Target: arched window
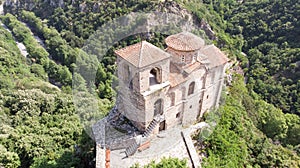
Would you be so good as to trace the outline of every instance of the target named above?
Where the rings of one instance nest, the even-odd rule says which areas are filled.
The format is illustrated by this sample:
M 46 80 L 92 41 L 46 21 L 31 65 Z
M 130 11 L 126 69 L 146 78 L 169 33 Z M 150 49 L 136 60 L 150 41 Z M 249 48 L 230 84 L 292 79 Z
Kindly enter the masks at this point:
M 162 99 L 158 99 L 154 104 L 154 116 L 156 116 L 160 114 L 161 116 L 163 113 L 163 107 L 162 103 L 163 105 L 163 100 Z
M 175 93 L 173 92 L 170 94 L 171 104 L 170 106 L 174 106 L 175 104 Z
M 162 82 L 161 77 L 161 70 L 158 68 L 154 68 L 152 69 L 151 70 L 149 76 L 149 82 L 150 86 L 153 85 L 158 84 Z
M 190 95 L 194 93 L 195 82 L 191 82 L 193 83 L 190 83 L 188 90 L 188 95 Z

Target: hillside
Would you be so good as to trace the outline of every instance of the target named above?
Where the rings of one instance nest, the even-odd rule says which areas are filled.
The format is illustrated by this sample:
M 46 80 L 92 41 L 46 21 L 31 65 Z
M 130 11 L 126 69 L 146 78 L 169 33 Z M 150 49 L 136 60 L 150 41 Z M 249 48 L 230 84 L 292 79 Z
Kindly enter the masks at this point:
M 86 103 L 95 101 L 99 105 L 100 117 L 104 117 L 115 102 L 115 90 L 111 87 L 116 80 L 114 74 L 115 68 L 113 51 L 117 48 L 123 47 L 142 40 L 146 34 L 139 34 L 128 37 L 120 41 L 108 51 L 102 60 L 97 59 L 97 56 L 86 53 L 81 49 L 90 36 L 101 26 L 112 19 L 134 12 L 166 11 L 172 13 L 191 16 L 194 23 L 200 27 L 204 21 L 211 27 L 211 31 L 202 30 L 198 33 L 206 32 L 206 38 L 210 38 L 214 44 L 221 48 L 232 60 L 235 67 L 242 67 L 248 83 L 244 83 L 244 77 L 233 73 L 233 84 L 227 88 L 223 98 L 227 101 L 219 108 L 220 119 L 212 134 L 206 139 L 202 138 L 205 130 L 200 131 L 194 138 L 197 142 L 199 153 L 206 156 L 203 162 L 202 167 L 300 167 L 300 92 L 300 40 L 300 4 L 297 0 L 282 1 L 284 0 L 256 2 L 223 0 L 159 1 L 136 0 L 122 1 L 96 1 L 92 0 L 64 1 L 19 0 L 18 6 L 12 1 L 7 1 L 4 7 L 5 15 L 0 17 L 2 22 L 10 29 L 11 33 L 0 27 L 0 157 L 0 166 L 9 167 L 94 167 L 94 160 L 95 154 L 94 143 L 85 130 L 80 119 L 89 119 L 95 117 L 95 113 L 78 115 L 72 97 L 72 86 L 77 87 L 78 91 L 92 90 L 96 95 L 96 100 L 85 99 Z M 79 74 L 76 70 L 84 66 L 87 71 L 94 71 L 97 79 L 87 84 L 85 75 Z M 166 35 L 158 33 L 153 33 L 148 40 L 157 46 L 165 46 L 163 40 Z M 170 165 L 179 165 L 186 166 L 184 162 L 173 159 L 167 159 L 155 166 Z M 22 56 L 14 40 L 24 43 L 29 55 L 26 58 Z M 39 37 L 45 43 L 44 47 L 35 40 L 34 35 Z M 205 119 L 208 121 L 213 117 L 208 114 Z M 72 85 L 72 78 L 79 82 Z
M 299 63 L 300 57 L 299 52 L 300 44 L 299 27 L 300 23 L 299 18 L 300 3 L 295 0 L 289 1 L 264 1 L 259 3 L 253 2 L 234 3 L 229 1 L 216 1 L 210 4 L 212 12 L 219 13 L 224 26 L 223 30 L 231 35 L 240 37 L 243 44 L 241 51 L 247 54 L 247 63 L 242 65 L 246 73 L 248 80 L 248 86 L 261 96 L 263 99 L 281 109 L 286 113 L 294 113 L 299 115 L 299 85 L 300 74 Z

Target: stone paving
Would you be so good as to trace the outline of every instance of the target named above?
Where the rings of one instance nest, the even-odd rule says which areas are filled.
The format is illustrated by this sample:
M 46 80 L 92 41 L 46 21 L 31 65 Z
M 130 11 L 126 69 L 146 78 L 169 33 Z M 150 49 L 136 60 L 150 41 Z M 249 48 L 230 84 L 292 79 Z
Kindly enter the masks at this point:
M 129 167 L 135 164 L 135 163 L 139 163 L 139 165 L 145 165 L 151 162 L 152 161 L 158 162 L 164 157 L 169 157 L 182 159 L 186 159 L 189 167 L 193 167 L 189 157 L 188 152 L 184 143 L 183 139 L 181 135 L 181 131 L 191 132 L 190 131 L 190 129 L 184 129 L 179 126 L 177 127 L 168 129 L 168 130 L 162 132 L 152 139 L 150 143 L 150 148 L 147 149 L 141 152 L 136 152 L 133 156 L 128 157 L 127 159 L 124 150 L 117 150 L 111 151 L 111 167 L 114 168 L 124 168 Z
M 134 155 L 127 158 L 125 152 L 125 148 L 129 146 L 129 142 L 121 141 L 120 138 L 127 139 L 136 134 L 131 134 L 136 130 L 129 129 L 125 132 L 120 132 L 114 128 L 111 124 L 116 125 L 122 125 L 114 118 L 121 118 L 119 117 L 115 117 L 117 113 L 113 113 L 108 116 L 94 124 L 93 127 L 94 137 L 98 145 L 106 146 L 107 145 L 116 150 L 111 150 L 110 159 L 110 164 L 112 168 L 126 168 L 132 166 L 136 163 L 139 163 L 140 166 L 145 165 L 153 161 L 158 162 L 164 157 L 168 158 L 169 157 L 173 158 L 186 159 L 189 167 L 193 166 L 191 159 L 195 165 L 200 165 L 200 159 L 195 149 L 192 141 L 190 135 L 194 132 L 204 127 L 208 126 L 208 124 L 203 122 L 193 125 L 188 128 L 184 128 L 180 125 L 173 127 L 161 132 L 157 135 L 151 137 L 150 147 L 141 152 L 136 152 Z M 134 137 L 140 145 L 143 140 L 144 140 L 141 135 Z M 99 162 L 105 162 L 105 159 L 101 158 L 103 159 L 96 161 Z M 118 128 L 123 130 L 125 127 L 119 127 Z M 185 143 L 183 139 L 188 140 L 189 141 Z M 115 124 L 114 122 L 119 123 Z

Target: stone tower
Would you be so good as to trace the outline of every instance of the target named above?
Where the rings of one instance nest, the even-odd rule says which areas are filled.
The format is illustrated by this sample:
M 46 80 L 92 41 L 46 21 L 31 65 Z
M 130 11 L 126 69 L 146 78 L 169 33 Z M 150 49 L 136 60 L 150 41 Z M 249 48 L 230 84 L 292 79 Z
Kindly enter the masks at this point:
M 165 41 L 168 47 L 167 47 L 166 51 L 172 55 L 172 63 L 174 63 L 179 66 L 184 68 L 196 62 L 197 62 L 197 58 L 199 54 L 200 49 L 204 47 L 205 43 L 203 39 L 191 33 L 187 32 L 184 32 L 173 35 L 172 35 L 166 38 Z
M 145 41 L 115 51 L 117 58 L 119 84 L 118 105 L 118 110 L 122 112 L 140 131 L 144 131 L 155 117 L 158 117 L 163 114 L 165 110 L 164 101 L 163 101 L 169 86 L 169 75 L 170 55 L 166 52 L 155 46 Z

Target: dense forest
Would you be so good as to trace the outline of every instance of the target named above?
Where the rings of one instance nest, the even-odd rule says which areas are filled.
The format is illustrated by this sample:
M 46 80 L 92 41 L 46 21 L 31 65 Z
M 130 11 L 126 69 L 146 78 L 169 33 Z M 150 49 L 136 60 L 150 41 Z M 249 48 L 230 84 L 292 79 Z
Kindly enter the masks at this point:
M 133 35 L 122 40 L 109 49 L 101 60 L 94 55 L 81 49 L 93 33 L 101 26 L 107 22 L 131 12 L 149 12 L 153 11 L 172 12 L 178 14 L 185 8 L 192 16 L 196 25 L 203 20 L 210 25 L 217 38 L 211 38 L 213 43 L 219 47 L 230 57 L 234 64 L 243 68 L 244 76 L 233 74 L 233 83 L 227 87 L 223 98 L 225 102 L 219 109 L 221 117 L 211 136 L 206 139 L 201 138 L 205 130 L 200 131 L 194 138 L 198 143 L 199 154 L 205 155 L 202 167 L 300 167 L 300 52 L 300 3 L 296 0 L 278 0 L 250 1 L 220 0 L 162 1 L 133 0 L 125 1 L 96 1 L 92 0 L 64 1 L 28 1 L 20 0 L 18 5 L 11 3 L 4 4 L 5 15 L 0 17 L 2 23 L 6 25 L 11 32 L 7 31 L 4 27 L 0 26 L 0 142 L 0 166 L 9 167 L 94 167 L 95 150 L 93 141 L 89 136 L 81 120 L 95 117 L 95 114 L 78 114 L 72 98 L 72 89 L 81 92 L 92 89 L 96 94 L 95 102 L 102 118 L 114 104 L 116 92 L 112 86 L 115 81 L 114 49 L 126 46 L 142 40 L 143 34 Z M 187 167 L 186 162 L 177 159 L 167 158 L 158 163 L 152 163 L 144 167 Z M 166 35 L 154 32 L 149 41 L 158 46 L 165 46 L 163 39 Z M 84 66 L 83 71 L 95 71 L 96 78 L 91 83 L 87 82 L 86 76 L 76 71 Z M 29 54 L 25 57 L 21 54 L 15 41 L 23 43 Z M 34 36 L 38 36 L 44 43 L 37 42 Z M 208 112 L 204 120 L 209 120 L 211 116 Z

